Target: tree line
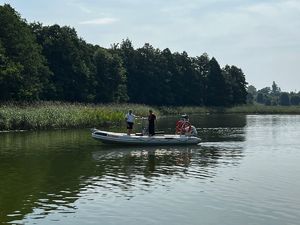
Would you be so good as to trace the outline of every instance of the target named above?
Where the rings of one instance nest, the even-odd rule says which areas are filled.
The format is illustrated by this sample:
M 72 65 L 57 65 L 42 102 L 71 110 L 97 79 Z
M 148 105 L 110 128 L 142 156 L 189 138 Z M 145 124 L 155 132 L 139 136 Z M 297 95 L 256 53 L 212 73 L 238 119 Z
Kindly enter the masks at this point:
M 206 53 L 192 58 L 185 52 L 171 52 L 168 48 L 160 50 L 147 43 L 143 47 L 135 49 L 131 41 L 127 39 L 118 44 L 113 44 L 109 49 L 87 43 L 83 39 L 78 37 L 75 29 L 67 26 L 54 25 L 50 26 L 44 26 L 40 23 L 29 23 L 24 19 L 10 5 L 6 4 L 0 7 L 0 101 L 21 101 L 46 100 L 78 102 L 111 103 L 127 102 L 154 105 L 171 105 L 178 106 L 182 105 L 207 106 L 229 106 L 247 103 L 247 95 L 245 75 L 241 69 L 233 65 L 221 68 L 218 62 L 214 57 L 210 58 Z
M 271 87 L 265 87 L 259 90 L 256 89 L 253 85 L 249 85 L 247 88 L 248 95 L 247 96 L 247 102 L 251 104 L 256 103 L 267 105 L 280 105 L 284 106 L 295 105 L 300 105 L 300 92 L 296 93 L 297 92 L 282 92 L 280 87 L 273 81 Z

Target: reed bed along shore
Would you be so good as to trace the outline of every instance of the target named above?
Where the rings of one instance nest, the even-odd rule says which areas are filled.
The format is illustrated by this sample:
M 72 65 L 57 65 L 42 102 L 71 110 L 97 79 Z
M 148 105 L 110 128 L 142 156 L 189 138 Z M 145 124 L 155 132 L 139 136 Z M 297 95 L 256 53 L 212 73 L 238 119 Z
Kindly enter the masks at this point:
M 238 106 L 230 108 L 218 108 L 196 107 L 153 107 L 145 105 L 129 104 L 108 104 L 104 105 L 98 104 L 82 104 L 74 103 L 52 102 L 20 103 L 13 102 L 15 103 L 5 103 L 0 105 L 0 130 L 34 130 L 51 129 L 74 128 L 101 127 L 115 126 L 123 123 L 125 114 L 131 108 L 137 116 L 147 116 L 149 109 L 153 109 L 156 115 L 161 116 L 171 115 L 190 114 L 225 113 L 261 114 L 300 114 L 300 106 L 288 106 L 290 107 L 278 106 L 250 105 Z
M 36 103 L 9 103 L 1 104 L 0 109 L 0 130 L 38 130 L 47 129 L 70 128 L 97 127 L 101 127 L 117 125 L 124 121 L 125 114 L 129 109 L 133 109 L 136 115 L 148 115 L 149 107 L 144 105 L 124 104 L 99 105 L 87 104 L 76 104 L 57 102 L 40 102 Z M 159 111 L 157 111 L 158 115 Z

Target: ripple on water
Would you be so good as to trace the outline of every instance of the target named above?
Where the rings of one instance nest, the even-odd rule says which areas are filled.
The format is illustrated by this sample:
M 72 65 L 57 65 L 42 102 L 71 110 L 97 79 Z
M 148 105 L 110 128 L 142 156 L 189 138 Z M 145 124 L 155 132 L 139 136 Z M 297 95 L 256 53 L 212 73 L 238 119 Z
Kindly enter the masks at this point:
M 55 135 L 60 143 L 52 144 L 53 140 L 40 144 L 43 150 L 30 151 L 32 140 L 18 139 L 13 151 L 9 152 L 9 145 L 13 145 L 13 141 L 0 142 L 0 146 L 6 149 L 0 153 L 0 172 L 6 175 L 1 177 L 1 182 L 8 184 L 0 187 L 1 193 L 10 193 L 19 206 L 7 212 L 8 222 L 23 224 L 49 224 L 53 221 L 63 224 L 83 224 L 87 222 L 94 224 L 179 224 L 208 224 L 215 225 L 220 223 L 237 225 L 238 224 L 297 224 L 300 210 L 299 193 L 300 170 L 299 165 L 299 137 L 300 117 L 260 116 L 238 116 L 242 125 L 238 127 L 239 121 L 232 124 L 222 118 L 210 126 L 205 119 L 200 122 L 208 127 L 199 127 L 198 131 L 203 140 L 199 146 L 179 147 L 127 147 L 105 147 L 91 140 L 79 145 L 79 141 L 83 143 L 87 136 L 71 134 L 70 142 Z M 62 149 L 65 143 L 69 144 L 66 150 Z

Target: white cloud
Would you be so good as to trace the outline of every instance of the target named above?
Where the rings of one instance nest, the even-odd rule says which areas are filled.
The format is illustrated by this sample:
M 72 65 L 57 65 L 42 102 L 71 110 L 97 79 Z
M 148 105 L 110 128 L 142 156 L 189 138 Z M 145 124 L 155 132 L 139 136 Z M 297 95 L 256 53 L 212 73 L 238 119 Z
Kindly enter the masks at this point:
M 106 25 L 114 23 L 119 20 L 116 18 L 112 18 L 106 17 L 108 18 L 99 18 L 91 20 L 90 20 L 79 22 L 79 24 L 84 25 Z

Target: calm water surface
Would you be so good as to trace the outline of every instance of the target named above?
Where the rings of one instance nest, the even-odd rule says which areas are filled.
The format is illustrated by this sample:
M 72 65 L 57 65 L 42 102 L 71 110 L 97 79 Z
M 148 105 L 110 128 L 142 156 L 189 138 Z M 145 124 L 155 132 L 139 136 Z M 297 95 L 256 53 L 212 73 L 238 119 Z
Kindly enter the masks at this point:
M 0 133 L 0 223 L 23 224 L 121 224 L 136 225 L 165 224 L 180 225 L 184 224 L 235 225 L 247 224 L 260 225 L 298 225 L 300 220 L 300 116 L 282 115 L 208 115 L 191 117 L 198 130 L 199 136 L 204 140 L 200 145 L 187 147 L 110 147 L 90 138 L 89 129 L 73 130 L 11 133 Z M 173 133 L 176 118 L 159 119 L 158 129 Z

